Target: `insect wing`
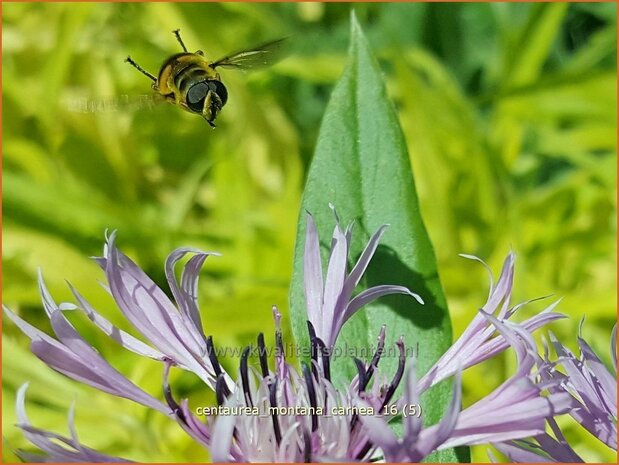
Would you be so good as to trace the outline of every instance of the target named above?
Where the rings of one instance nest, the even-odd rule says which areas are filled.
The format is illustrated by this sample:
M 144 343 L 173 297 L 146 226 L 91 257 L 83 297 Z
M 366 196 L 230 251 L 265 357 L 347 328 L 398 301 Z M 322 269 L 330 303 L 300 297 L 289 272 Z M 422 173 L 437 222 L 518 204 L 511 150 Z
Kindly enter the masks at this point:
M 119 111 L 132 111 L 146 109 L 153 109 L 155 105 L 165 102 L 164 97 L 157 94 L 149 94 L 145 95 L 126 95 L 114 97 L 98 99 L 70 98 L 65 99 L 65 107 L 69 112 L 78 113 L 103 113 Z
M 268 66 L 273 64 L 283 57 L 283 44 L 286 38 L 281 38 L 250 49 L 240 51 L 224 57 L 210 64 L 213 69 L 220 67 L 232 69 L 251 69 Z

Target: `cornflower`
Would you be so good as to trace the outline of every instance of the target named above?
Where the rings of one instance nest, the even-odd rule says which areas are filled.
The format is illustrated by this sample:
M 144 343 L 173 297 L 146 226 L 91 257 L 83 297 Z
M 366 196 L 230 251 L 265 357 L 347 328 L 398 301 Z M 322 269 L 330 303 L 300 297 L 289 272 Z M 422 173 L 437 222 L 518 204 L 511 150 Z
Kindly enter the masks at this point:
M 397 368 L 389 379 L 377 372 L 388 328 L 380 329 L 376 353 L 368 362 L 355 359 L 357 374 L 345 387 L 331 384 L 331 350 L 344 323 L 372 299 L 395 292 L 412 296 L 411 311 L 423 311 L 421 297 L 402 286 L 382 285 L 353 295 L 387 226 L 380 227 L 372 236 L 350 274 L 346 267 L 353 227 L 342 228 L 337 221 L 325 277 L 322 272 L 318 235 L 312 217 L 308 214 L 305 248 L 305 290 L 312 358 L 298 370 L 286 361 L 283 346 L 280 311 L 274 306 L 276 353 L 273 365 L 269 366 L 263 334 L 257 336 L 259 368 L 249 366 L 250 346 L 241 355 L 236 381 L 219 363 L 212 336 L 205 336 L 197 301 L 199 272 L 207 257 L 218 254 L 187 248 L 176 249 L 166 260 L 165 273 L 175 304 L 142 270 L 116 247 L 116 233 L 107 238 L 103 256 L 96 259 L 105 274 L 109 291 L 122 313 L 142 337 L 135 337 L 117 327 L 97 312 L 78 291 L 70 287 L 78 304 L 56 304 L 39 274 L 39 285 L 44 309 L 57 338 L 46 335 L 4 306 L 5 314 L 32 340 L 31 351 L 53 369 L 77 381 L 160 412 L 177 422 L 197 443 L 209 450 L 214 461 L 303 462 L 341 460 L 371 461 L 381 457 L 391 461 L 418 461 L 437 450 L 460 445 L 513 441 L 543 434 L 545 422 L 571 410 L 575 399 L 552 381 L 542 382 L 533 370 L 535 360 L 531 332 L 563 316 L 553 311 L 556 303 L 519 325 L 508 321 L 523 304 L 510 306 L 515 256 L 509 253 L 496 286 L 491 282 L 489 298 L 459 339 L 417 383 L 413 368 L 406 369 L 405 343 L 401 337 L 396 344 L 400 354 Z M 151 396 L 118 372 L 78 333 L 63 313 L 76 309 L 82 310 L 97 327 L 128 351 L 163 363 L 163 400 Z M 90 449 L 79 442 L 75 429 L 73 409 L 69 415 L 70 438 L 34 427 L 25 414 L 25 385 L 17 395 L 18 426 L 42 454 L 20 453 L 25 460 L 88 462 L 125 461 Z M 509 348 L 516 350 L 519 366 L 517 372 L 486 398 L 461 411 L 460 372 Z M 419 394 L 451 376 L 456 379 L 451 402 L 443 420 L 436 425 L 424 425 L 420 418 L 407 418 L 404 423 L 404 435 L 399 439 L 390 429 L 386 406 L 419 404 Z M 190 409 L 188 399 L 176 399 L 167 378 L 173 367 L 192 372 L 214 391 L 218 407 L 201 418 Z M 191 252 L 178 280 L 173 272 L 180 259 Z M 394 395 L 403 378 L 406 382 L 403 396 L 398 400 Z

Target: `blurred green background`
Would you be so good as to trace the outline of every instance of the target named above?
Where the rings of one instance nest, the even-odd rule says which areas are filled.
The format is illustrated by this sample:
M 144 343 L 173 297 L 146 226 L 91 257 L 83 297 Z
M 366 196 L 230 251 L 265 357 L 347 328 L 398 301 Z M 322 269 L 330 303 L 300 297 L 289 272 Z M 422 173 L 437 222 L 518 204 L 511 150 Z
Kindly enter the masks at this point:
M 434 244 L 457 336 L 486 299 L 488 283 L 483 267 L 458 257 L 458 253 L 475 254 L 488 262 L 496 273 L 510 247 L 518 255 L 514 302 L 549 294 L 565 297 L 559 309 L 573 318 L 551 328 L 573 349 L 579 319 L 586 314 L 584 333 L 601 356 L 609 362 L 608 342 L 616 311 L 616 4 L 285 4 L 30 4 L 4 3 L 2 8 L 3 302 L 40 328 L 50 330 L 37 296 L 36 273 L 40 266 L 55 299 L 73 301 L 64 281 L 69 279 L 106 317 L 129 329 L 100 285 L 102 273 L 88 257 L 101 253 L 105 229 L 119 229 L 119 246 L 163 286 L 164 257 L 175 247 L 190 246 L 222 252 L 224 257 L 209 259 L 202 275 L 200 301 L 206 329 L 219 345 L 249 344 L 261 330 L 272 343 L 271 304 L 278 304 L 285 314 L 300 194 L 322 116 L 333 85 L 345 65 L 350 9 L 354 7 L 382 67 L 407 140 L 425 221 Z M 76 384 L 51 371 L 27 351 L 28 341 L 11 324 L 3 325 L 3 461 L 15 461 L 11 450 L 27 444 L 14 425 L 14 392 L 20 384 L 31 381 L 27 399 L 30 418 L 38 426 L 66 433 L 66 409 L 75 400 L 80 440 L 91 447 L 141 461 L 201 461 L 208 457 L 177 425 L 145 409 Z M 123 62 L 128 54 L 154 74 L 165 58 L 179 49 L 171 30 L 178 28 L 190 50 L 202 49 L 212 58 L 280 36 L 291 35 L 289 56 L 270 69 L 247 73 L 221 71 L 231 97 L 212 131 L 202 119 L 166 104 L 146 109 L 112 109 L 112 100 L 150 94 L 150 81 Z M 150 392 L 160 395 L 161 367 L 127 354 L 75 315 L 75 323 L 112 364 Z M 487 393 L 513 370 L 514 360 L 507 354 L 470 371 L 465 378 L 465 406 Z M 565 420 L 566 433 L 586 460 L 614 462 L 614 457 L 572 421 Z M 173 382 L 177 396 L 190 396 L 193 405 L 210 405 L 213 396 L 193 377 L 175 372 Z M 75 110 L 104 101 L 101 112 L 83 113 Z M 485 447 L 475 448 L 472 459 L 487 462 Z M 542 309 L 544 302 L 523 309 L 520 319 Z M 233 371 L 238 361 L 225 360 Z

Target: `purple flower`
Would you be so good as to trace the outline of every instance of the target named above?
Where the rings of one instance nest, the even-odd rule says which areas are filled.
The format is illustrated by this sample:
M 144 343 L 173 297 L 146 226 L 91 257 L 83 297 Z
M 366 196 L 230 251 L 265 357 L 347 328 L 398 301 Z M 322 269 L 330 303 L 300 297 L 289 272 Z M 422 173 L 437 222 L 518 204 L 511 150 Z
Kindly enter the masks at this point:
M 97 259 L 106 276 L 109 291 L 119 308 L 144 339 L 138 339 L 116 327 L 98 313 L 81 294 L 71 287 L 79 306 L 55 303 L 40 276 L 39 283 L 44 307 L 58 339 L 48 336 L 5 308 L 5 313 L 32 341 L 32 351 L 50 367 L 78 381 L 161 412 L 175 420 L 181 428 L 218 461 L 369 461 L 381 455 L 389 461 L 419 461 L 434 451 L 448 447 L 492 442 L 503 443 L 544 434 L 544 423 L 569 410 L 575 402 L 573 395 L 562 389 L 563 378 L 540 381 L 532 371 L 535 360 L 530 332 L 561 316 L 553 312 L 554 305 L 518 326 L 507 321 L 520 306 L 509 307 L 513 274 L 513 255 L 509 255 L 496 287 L 492 286 L 488 301 L 453 347 L 417 383 L 410 368 L 403 398 L 393 397 L 406 371 L 405 345 L 400 337 L 398 367 L 389 380 L 376 372 L 385 344 L 386 327 L 379 332 L 376 354 L 368 361 L 354 359 L 358 374 L 342 389 L 331 384 L 331 350 L 342 326 L 355 311 L 376 297 L 395 292 L 411 295 L 421 303 L 421 298 L 401 286 L 377 286 L 352 297 L 386 227 L 381 227 L 372 237 L 350 274 L 346 267 L 352 228 L 335 228 L 327 270 L 323 280 L 316 227 L 308 215 L 305 257 L 305 281 L 312 360 L 298 369 L 286 361 L 280 325 L 281 315 L 275 306 L 273 312 L 276 328 L 276 348 L 272 364 L 261 333 L 255 345 L 242 351 L 236 382 L 219 364 L 217 347 L 203 329 L 196 296 L 199 270 L 210 253 L 192 249 L 177 249 L 166 259 L 166 276 L 176 304 L 133 262 L 115 247 L 115 233 L 108 238 L 103 257 Z M 65 317 L 63 312 L 80 308 L 97 327 L 129 351 L 163 362 L 163 402 L 151 396 L 114 369 L 80 336 Z M 516 352 L 519 364 L 518 372 L 489 396 L 460 412 L 460 372 L 512 346 Z M 21 455 L 39 461 L 120 461 L 79 444 L 70 411 L 70 439 L 33 427 L 24 413 L 25 386 L 18 393 L 19 426 L 29 440 L 46 454 L 42 456 Z M 410 416 L 404 420 L 404 436 L 398 439 L 388 425 L 395 407 L 419 403 L 420 394 L 434 385 L 455 375 L 454 397 L 443 420 L 438 425 L 423 425 L 421 420 Z M 192 372 L 214 391 L 217 405 L 199 412 L 190 408 L 188 399 L 177 400 L 167 378 L 173 367 Z M 194 253 L 184 266 L 180 280 L 175 278 L 174 267 L 186 253 Z M 250 355 L 257 350 L 258 368 L 250 366 Z
M 382 296 L 395 293 L 408 294 L 422 304 L 422 298 L 405 287 L 396 285 L 380 285 L 367 289 L 352 297 L 353 291 L 359 283 L 378 245 L 379 241 L 388 226 L 384 224 L 373 234 L 351 272 L 347 274 L 347 263 L 352 233 L 353 223 L 349 224 L 343 231 L 336 216 L 337 223 L 334 229 L 326 274 L 323 284 L 323 274 L 318 233 L 312 217 L 308 212 L 304 258 L 304 277 L 306 304 L 308 319 L 314 327 L 317 335 L 325 344 L 328 349 L 332 348 L 343 325 L 355 312 L 368 303 Z

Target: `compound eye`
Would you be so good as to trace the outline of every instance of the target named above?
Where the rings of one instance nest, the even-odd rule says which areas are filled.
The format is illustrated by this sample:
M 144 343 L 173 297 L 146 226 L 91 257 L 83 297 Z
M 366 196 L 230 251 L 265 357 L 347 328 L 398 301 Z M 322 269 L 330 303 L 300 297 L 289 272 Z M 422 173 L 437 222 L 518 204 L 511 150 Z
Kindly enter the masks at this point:
M 206 81 L 202 81 L 197 83 L 190 87 L 187 93 L 186 100 L 189 109 L 193 111 L 198 113 L 202 113 L 206 96 L 211 89 L 210 88 Z
M 218 95 L 221 100 L 221 104 L 222 108 L 226 103 L 228 98 L 228 93 L 226 88 L 222 82 L 215 80 L 209 80 L 208 82 L 211 90 Z

